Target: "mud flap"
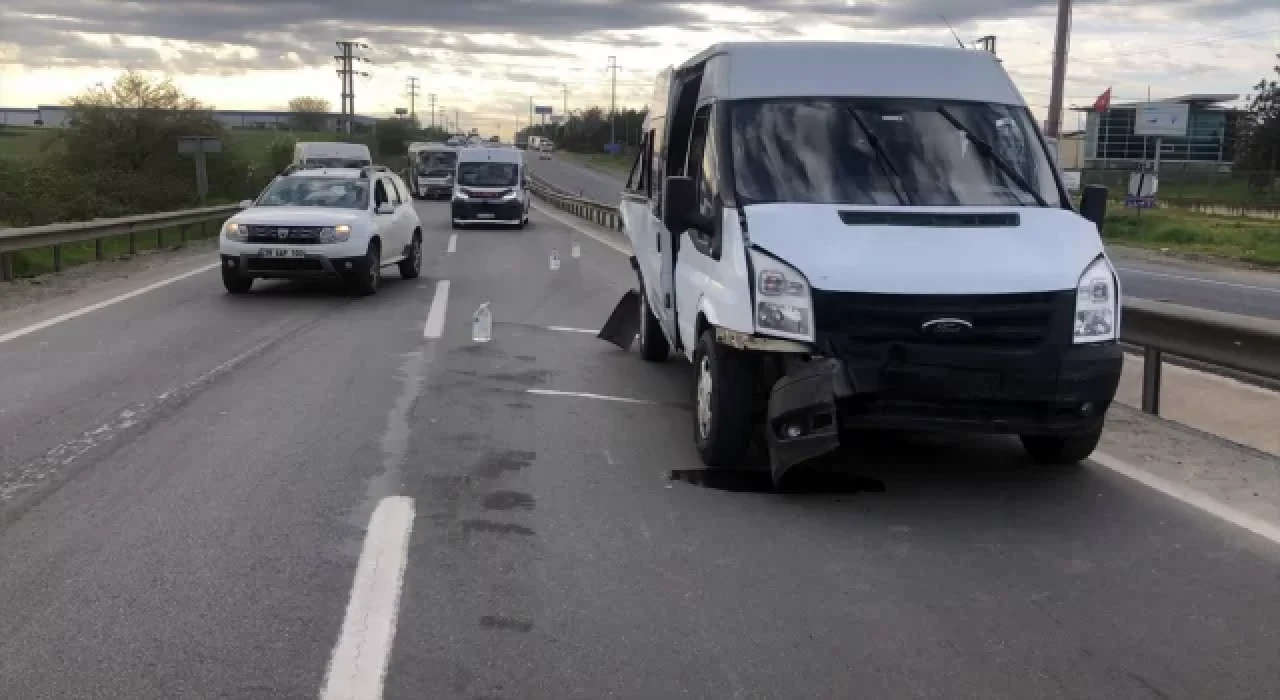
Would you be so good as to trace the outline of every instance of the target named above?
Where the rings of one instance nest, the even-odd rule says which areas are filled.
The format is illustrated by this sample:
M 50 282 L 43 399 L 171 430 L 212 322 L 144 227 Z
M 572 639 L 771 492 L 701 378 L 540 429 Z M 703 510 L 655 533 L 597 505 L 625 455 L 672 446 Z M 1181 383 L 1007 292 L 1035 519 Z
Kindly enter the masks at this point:
M 618 346 L 624 350 L 629 350 L 639 332 L 640 315 L 639 293 L 634 289 L 626 292 L 600 331 L 597 337 Z
M 773 482 L 778 486 L 792 467 L 834 451 L 839 447 L 839 425 L 835 400 L 840 367 L 838 361 L 828 359 L 809 362 L 801 369 L 778 380 L 771 391 L 765 428 Z

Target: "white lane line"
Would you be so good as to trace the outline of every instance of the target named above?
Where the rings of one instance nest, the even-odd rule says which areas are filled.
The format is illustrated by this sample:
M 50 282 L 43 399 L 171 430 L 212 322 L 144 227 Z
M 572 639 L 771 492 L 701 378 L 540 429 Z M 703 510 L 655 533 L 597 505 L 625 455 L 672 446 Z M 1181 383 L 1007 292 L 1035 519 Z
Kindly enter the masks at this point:
M 208 271 L 218 268 L 221 262 L 206 265 L 176 276 L 165 279 L 103 301 L 97 302 L 70 312 L 0 335 L 0 344 L 113 305 Z
M 591 238 L 625 255 L 631 255 L 631 250 L 629 246 L 623 243 L 612 240 L 598 233 L 580 225 L 572 220 L 562 216 L 557 212 L 539 202 L 533 202 L 533 208 L 542 214 L 564 225 L 581 234 Z
M 457 233 L 452 233 L 449 238 L 447 245 L 447 254 L 451 254 L 456 253 L 457 245 Z
M 424 338 L 433 339 L 441 337 L 446 317 L 450 284 L 449 280 L 438 280 L 424 329 Z
M 594 335 L 599 333 L 599 330 L 558 326 L 547 326 L 546 329 L 552 331 L 588 334 Z
M 320 698 L 324 700 L 377 700 L 382 697 L 386 673 L 396 630 L 396 623 L 407 560 L 407 553 L 414 517 L 413 499 L 402 496 L 384 498 L 374 509 L 358 562 L 350 599 L 339 638 L 331 657 Z
M 1216 517 L 1267 539 L 1280 545 L 1280 526 L 1248 514 L 1222 502 L 1180 484 L 1163 478 L 1105 454 L 1095 452 L 1090 458 L 1092 462 L 1123 475 L 1148 487 Z
M 1254 291 L 1259 291 L 1280 294 L 1280 287 L 1270 287 L 1230 282 L 1188 276 L 1157 272 L 1125 267 L 1117 267 L 1119 271 L 1135 274 L 1156 277 L 1201 283 Z
M 613 396 L 582 392 L 573 392 L 542 389 L 526 389 L 527 393 L 538 395 L 580 398 L 633 404 L 648 405 L 664 405 L 662 402 L 624 397 Z

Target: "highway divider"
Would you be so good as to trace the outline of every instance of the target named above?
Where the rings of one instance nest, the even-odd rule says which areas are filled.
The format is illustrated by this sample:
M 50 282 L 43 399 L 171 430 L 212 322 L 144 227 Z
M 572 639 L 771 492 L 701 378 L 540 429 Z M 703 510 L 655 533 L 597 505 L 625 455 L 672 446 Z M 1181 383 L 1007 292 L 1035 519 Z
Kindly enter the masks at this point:
M 48 247 L 53 248 L 54 272 L 62 270 L 62 244 L 95 241 L 95 260 L 104 260 L 104 239 L 125 235 L 129 236 L 129 254 L 137 254 L 137 234 L 153 232 L 158 236 L 166 229 L 179 228 L 183 242 L 187 238 L 189 227 L 199 226 L 203 237 L 210 222 L 220 223 L 242 209 L 238 203 L 185 210 L 79 222 L 61 223 L 29 227 L 0 229 L 0 279 L 10 281 L 14 280 L 12 254 L 16 252 Z
M 1211 371 L 1218 369 L 1244 380 L 1261 379 L 1263 384 L 1273 386 L 1280 381 L 1280 321 L 1252 317 L 1142 299 L 1126 299 L 1123 304 L 1121 330 L 1123 343 L 1138 348 L 1144 358 L 1142 409 L 1149 414 L 1159 415 L 1163 365 L 1168 359 Z M 534 194 L 555 207 L 613 230 L 622 230 L 621 218 L 617 207 L 572 194 L 538 177 L 530 175 L 529 187 Z

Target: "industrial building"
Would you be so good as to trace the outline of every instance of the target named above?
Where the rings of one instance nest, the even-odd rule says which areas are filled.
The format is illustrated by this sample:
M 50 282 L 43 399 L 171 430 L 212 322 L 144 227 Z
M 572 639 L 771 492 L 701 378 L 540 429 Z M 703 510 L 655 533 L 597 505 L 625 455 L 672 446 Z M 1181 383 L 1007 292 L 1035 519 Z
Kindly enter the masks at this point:
M 1193 94 L 1157 101 L 1189 104 L 1186 137 L 1163 137 L 1160 142 L 1160 160 L 1162 170 L 1221 170 L 1229 168 L 1234 159 L 1239 126 L 1238 111 L 1223 104 L 1239 99 L 1238 94 Z M 1155 158 L 1157 139 L 1134 134 L 1138 103 L 1113 103 L 1105 112 L 1097 112 L 1091 107 L 1077 107 L 1072 110 L 1086 115 L 1081 166 L 1088 169 L 1132 169 Z
M 287 111 L 219 110 L 212 110 L 213 117 L 231 129 L 274 129 L 287 130 L 292 128 L 296 114 Z M 58 105 L 44 105 L 34 108 L 0 108 L 0 125 L 60 127 L 65 125 L 69 115 L 69 107 Z M 314 116 L 323 116 L 323 130 L 337 131 L 343 115 L 335 113 Z M 354 118 L 357 129 L 372 127 L 376 118 L 356 114 Z

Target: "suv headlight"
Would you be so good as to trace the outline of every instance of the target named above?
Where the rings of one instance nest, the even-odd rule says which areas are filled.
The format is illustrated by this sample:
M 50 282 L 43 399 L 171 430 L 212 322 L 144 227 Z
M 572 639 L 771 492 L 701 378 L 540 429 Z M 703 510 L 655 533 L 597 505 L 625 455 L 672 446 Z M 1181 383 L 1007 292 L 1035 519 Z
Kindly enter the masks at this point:
M 1074 342 L 1078 344 L 1111 341 L 1118 337 L 1118 316 L 1119 290 L 1115 272 L 1106 258 L 1100 255 L 1085 270 L 1079 279 L 1074 316 Z
M 237 223 L 228 221 L 224 224 L 223 233 L 228 240 L 238 242 L 246 242 L 248 235 L 248 227 Z
M 754 313 L 757 332 L 791 339 L 812 342 L 814 338 L 814 330 L 811 295 L 807 282 L 802 274 L 793 268 L 773 258 L 751 251 L 752 266 L 754 271 L 756 299 Z
M 351 226 L 344 224 L 331 227 L 326 227 L 321 230 L 320 239 L 322 243 L 333 243 L 344 242 L 349 239 L 351 232 Z

